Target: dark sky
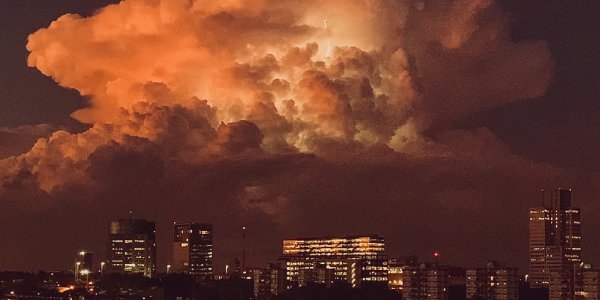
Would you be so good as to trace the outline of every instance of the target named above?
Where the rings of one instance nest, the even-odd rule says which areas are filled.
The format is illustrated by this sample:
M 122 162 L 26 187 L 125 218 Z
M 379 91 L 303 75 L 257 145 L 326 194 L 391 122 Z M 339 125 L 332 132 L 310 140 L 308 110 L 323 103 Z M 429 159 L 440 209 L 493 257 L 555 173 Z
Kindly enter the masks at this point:
M 592 2 L 576 1 L 502 1 L 503 6 L 509 10 L 513 19 L 512 34 L 517 39 L 537 38 L 547 40 L 556 62 L 555 78 L 550 88 L 544 97 L 508 106 L 477 116 L 466 122 L 469 126 L 474 124 L 487 126 L 500 136 L 515 149 L 527 157 L 537 161 L 547 161 L 570 167 L 584 168 L 589 170 L 598 171 L 598 156 L 600 144 L 598 133 L 600 119 L 595 117 L 600 111 L 600 104 L 598 100 L 600 96 L 600 58 L 597 54 L 600 50 L 599 35 L 600 23 L 596 17 L 600 11 L 600 4 Z
M 158 220 L 161 267 L 167 263 L 171 220 L 192 220 L 215 223 L 217 269 L 239 254 L 239 229 L 243 223 L 250 228 L 250 263 L 263 263 L 279 255 L 281 238 L 302 235 L 350 234 L 375 232 L 386 236 L 390 256 L 414 254 L 424 257 L 438 248 L 449 264 L 481 264 L 488 259 L 498 259 L 527 270 L 527 208 L 539 204 L 540 188 L 574 187 L 574 202 L 583 209 L 584 260 L 600 264 L 600 245 L 597 194 L 600 190 L 600 72 L 600 3 L 593 1 L 559 1 L 503 0 L 480 15 L 479 23 L 507 21 L 511 43 L 545 40 L 554 62 L 550 84 L 542 96 L 511 101 L 494 100 L 494 105 L 466 105 L 450 118 L 451 107 L 436 111 L 439 98 L 458 99 L 493 97 L 512 94 L 509 88 L 497 88 L 483 96 L 439 86 L 427 68 L 461 74 L 465 52 L 472 55 L 479 44 L 474 43 L 462 54 L 433 46 L 423 50 L 420 38 L 407 33 L 407 52 L 416 84 L 423 89 L 423 106 L 417 106 L 415 116 L 422 121 L 422 136 L 442 149 L 459 153 L 449 158 L 413 157 L 405 153 L 399 155 L 386 146 L 363 149 L 351 143 L 340 144 L 315 138 L 313 150 L 300 153 L 273 142 L 271 138 L 288 129 L 284 126 L 271 130 L 271 124 L 284 121 L 265 117 L 268 107 L 254 110 L 244 118 L 255 123 L 233 123 L 203 132 L 219 159 L 186 161 L 172 160 L 187 136 L 174 119 L 196 124 L 211 121 L 210 110 L 198 109 L 205 118 L 198 119 L 181 108 L 157 109 L 169 127 L 158 140 L 139 136 L 103 143 L 85 158 L 85 182 L 69 176 L 55 191 L 45 190 L 35 169 L 29 165 L 7 175 L 0 169 L 0 219 L 0 269 L 67 269 L 80 247 L 104 254 L 106 224 L 133 209 L 138 216 Z M 119 0 L 4 0 L 0 2 L 0 159 L 28 151 L 36 140 L 60 128 L 76 134 L 91 127 L 72 118 L 70 114 L 89 105 L 90 98 L 80 96 L 77 90 L 60 87 L 53 79 L 27 66 L 27 36 L 69 12 L 88 17 L 97 9 Z M 46 163 L 61 176 L 79 168 L 77 162 L 61 160 L 61 164 Z M 429 23 L 426 17 L 409 21 L 408 28 L 420 28 Z M 528 63 L 520 60 L 501 62 L 503 66 Z M 257 76 L 263 69 L 237 70 Z M 276 148 L 260 149 L 262 143 L 275 143 Z M 477 32 L 485 36 L 487 26 L 480 25 Z M 61 156 L 47 149 L 41 156 Z M 305 81 L 318 86 L 322 77 Z M 0 165 L 9 170 L 14 162 Z M 492 58 L 479 61 L 484 67 Z M 324 87 L 340 84 L 337 80 Z
M 10 0 L 1 2 L 2 13 L 1 24 L 3 29 L 1 33 L 3 47 L 0 50 L 0 54 L 4 63 L 0 74 L 0 87 L 2 100 L 0 104 L 0 126 L 17 126 L 26 124 L 31 125 L 43 123 L 48 123 L 71 128 L 80 128 L 79 124 L 69 116 L 73 111 L 84 106 L 86 102 L 76 91 L 61 88 L 49 78 L 45 76 L 35 69 L 27 67 L 26 63 L 28 54 L 25 48 L 28 35 L 43 27 L 47 27 L 50 23 L 66 13 L 89 15 L 99 8 L 118 1 L 99 0 L 85 1 L 74 1 L 66 0 L 60 1 Z

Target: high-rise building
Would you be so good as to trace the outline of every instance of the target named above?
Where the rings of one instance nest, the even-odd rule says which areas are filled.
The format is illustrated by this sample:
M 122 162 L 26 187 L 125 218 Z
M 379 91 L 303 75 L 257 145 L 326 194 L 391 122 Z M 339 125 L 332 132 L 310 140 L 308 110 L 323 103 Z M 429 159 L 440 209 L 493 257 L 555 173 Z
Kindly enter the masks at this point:
M 385 254 L 385 242 L 382 237 L 375 235 L 365 236 L 333 237 L 296 239 L 283 241 L 283 257 L 287 265 L 287 278 L 291 285 L 298 285 L 304 281 L 299 278 L 300 274 L 309 274 L 319 271 L 315 269 L 324 267 L 333 271 L 335 281 L 346 281 L 354 287 L 363 286 L 376 286 L 387 287 L 388 281 L 388 260 Z
M 518 299 L 519 287 L 519 281 L 518 272 L 516 268 L 507 267 L 503 264 L 494 261 L 490 261 L 485 268 L 468 269 L 466 272 L 466 293 L 467 299 L 506 300 L 514 300 Z
M 388 288 L 393 291 L 397 292 L 402 293 L 404 279 L 403 272 L 403 268 L 407 265 L 405 261 L 395 258 L 390 258 L 388 262 Z
M 142 219 L 133 219 L 130 215 L 130 218 L 110 222 L 109 235 L 108 271 L 118 273 L 140 273 L 147 277 L 154 277 L 156 270 L 156 238 L 155 223 Z
M 529 235 L 530 269 L 529 280 L 531 287 L 550 287 L 552 300 L 556 297 L 570 299 L 574 292 L 574 265 L 581 264 L 581 222 L 580 209 L 572 206 L 571 189 L 558 189 L 550 192 L 550 201 L 546 204 L 546 198 L 544 194 L 542 207 L 531 208 L 529 214 Z M 552 290 L 556 292 L 552 297 Z M 564 296 L 565 292 L 571 296 Z
M 298 286 L 305 286 L 309 284 L 314 283 L 330 287 L 334 283 L 335 279 L 335 269 L 331 268 L 327 268 L 327 265 L 322 263 L 316 263 L 313 269 L 300 269 L 298 276 Z
M 213 274 L 213 228 L 212 224 L 192 223 L 174 223 L 173 259 L 172 264 L 173 271 L 192 275 L 200 279 L 210 279 Z

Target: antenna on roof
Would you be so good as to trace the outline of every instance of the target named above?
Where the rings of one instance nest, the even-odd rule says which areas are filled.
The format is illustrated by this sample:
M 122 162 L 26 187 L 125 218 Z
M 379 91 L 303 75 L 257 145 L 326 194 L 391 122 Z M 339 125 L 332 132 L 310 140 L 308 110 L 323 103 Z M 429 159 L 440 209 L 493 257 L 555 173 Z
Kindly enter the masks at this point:
M 545 208 L 545 197 L 544 190 L 543 188 L 541 189 L 542 199 L 541 197 L 542 203 L 542 207 Z
M 243 248 L 242 259 L 242 274 L 245 270 L 246 266 L 246 226 L 243 226 L 242 229 Z

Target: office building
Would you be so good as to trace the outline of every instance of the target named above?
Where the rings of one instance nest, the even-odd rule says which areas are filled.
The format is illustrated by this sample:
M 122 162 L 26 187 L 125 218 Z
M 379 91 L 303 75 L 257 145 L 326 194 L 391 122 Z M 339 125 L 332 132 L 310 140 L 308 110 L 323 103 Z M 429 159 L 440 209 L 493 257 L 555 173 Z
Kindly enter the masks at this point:
M 212 224 L 192 223 L 174 223 L 174 234 L 173 251 L 172 268 L 173 272 L 186 273 L 194 276 L 199 279 L 208 279 L 212 278 L 213 272 L 213 228 Z
M 156 270 L 156 238 L 155 223 L 142 219 L 133 219 L 131 216 L 127 219 L 122 219 L 110 222 L 109 235 L 108 266 L 107 271 L 115 273 L 140 273 L 147 277 L 154 277 Z
M 393 258 L 395 259 L 389 259 L 388 264 L 388 288 L 393 291 L 400 293 L 402 293 L 404 276 L 403 275 L 403 267 L 405 267 L 405 262 L 400 259 Z
M 308 238 L 288 240 L 283 240 L 283 258 L 286 262 L 287 278 L 291 285 L 303 285 L 307 283 L 307 278 L 313 278 L 305 274 L 313 274 L 322 268 L 333 270 L 334 281 L 346 281 L 354 287 L 365 286 L 374 286 L 387 287 L 388 281 L 388 260 L 385 254 L 385 242 L 382 237 L 374 235 L 366 236 L 331 237 L 319 238 Z M 303 278 L 299 279 L 302 273 Z
M 571 189 L 558 189 L 550 192 L 549 203 L 546 203 L 546 193 L 543 194 L 543 206 L 536 208 L 531 208 L 529 212 L 529 236 L 530 268 L 529 281 L 532 288 L 546 287 L 550 289 L 550 299 L 573 299 L 575 288 L 573 266 L 581 263 L 581 220 L 580 209 L 572 206 Z
M 518 299 L 519 287 L 519 280 L 517 268 L 513 268 L 507 267 L 503 264 L 494 261 L 490 261 L 485 268 L 480 268 L 468 269 L 466 272 L 466 293 L 467 299 L 506 300 L 514 300 Z
M 442 266 L 436 263 L 424 263 L 418 264 L 413 264 L 403 266 L 403 282 L 402 293 L 403 299 L 412 300 L 420 300 L 424 299 L 439 300 L 444 300 L 448 299 L 450 283 L 450 279 L 449 272 L 450 268 L 446 266 Z
M 254 270 L 253 274 L 254 288 L 254 293 L 257 299 L 269 299 L 270 297 L 278 295 L 287 290 L 287 280 L 285 264 L 279 263 L 268 264 L 267 268 Z
M 600 300 L 600 270 L 596 269 L 588 268 L 582 271 L 582 281 L 579 295 L 577 295 L 578 299 L 595 300 Z
M 328 268 L 326 264 L 322 263 L 316 263 L 314 268 L 308 269 L 300 269 L 298 276 L 298 286 L 305 286 L 312 283 L 322 285 L 329 287 L 335 282 L 335 269 L 331 268 Z

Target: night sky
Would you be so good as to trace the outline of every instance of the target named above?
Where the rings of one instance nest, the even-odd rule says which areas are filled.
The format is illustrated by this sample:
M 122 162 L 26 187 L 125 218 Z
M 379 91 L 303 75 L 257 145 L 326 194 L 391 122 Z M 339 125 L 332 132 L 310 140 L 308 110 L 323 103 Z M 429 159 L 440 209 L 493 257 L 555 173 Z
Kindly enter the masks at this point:
M 257 0 L 241 1 L 127 0 L 100 11 L 95 11 L 119 0 L 4 0 L 0 2 L 0 238 L 0 270 L 70 269 L 76 252 L 83 249 L 105 256 L 108 222 L 128 215 L 157 221 L 160 270 L 169 262 L 173 221 L 214 222 L 216 270 L 241 255 L 241 226 L 248 226 L 248 264 L 263 264 L 281 255 L 281 239 L 294 237 L 377 233 L 385 236 L 390 257 L 416 254 L 426 261 L 433 251 L 440 250 L 442 263 L 469 266 L 495 259 L 528 271 L 527 208 L 541 205 L 541 188 L 573 187 L 573 200 L 583 213 L 583 260 L 600 265 L 600 204 L 600 117 L 600 4 L 593 1 L 460 0 L 452 1 L 356 1 L 356 6 L 342 1 Z M 29 36 L 68 13 L 50 28 Z

